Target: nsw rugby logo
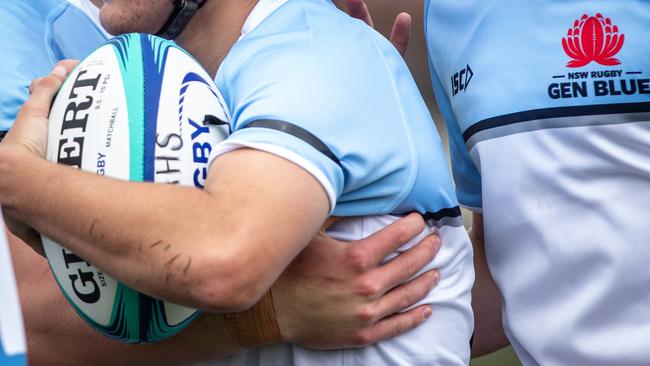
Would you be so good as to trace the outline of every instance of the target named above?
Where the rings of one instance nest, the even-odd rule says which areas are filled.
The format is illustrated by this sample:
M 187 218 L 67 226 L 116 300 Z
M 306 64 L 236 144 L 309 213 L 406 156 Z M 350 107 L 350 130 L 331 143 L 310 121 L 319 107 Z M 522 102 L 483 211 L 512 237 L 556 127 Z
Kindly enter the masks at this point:
M 617 25 L 612 24 L 610 18 L 606 18 L 599 13 L 594 16 L 589 16 L 585 14 L 579 19 L 574 22 L 573 27 L 568 30 L 567 37 L 562 39 L 562 43 L 565 53 L 573 59 L 567 63 L 567 67 L 576 68 L 585 66 L 592 62 L 596 62 L 601 65 L 606 66 L 614 66 L 622 63 L 614 57 L 621 49 L 624 43 L 625 38 L 624 34 L 620 33 Z

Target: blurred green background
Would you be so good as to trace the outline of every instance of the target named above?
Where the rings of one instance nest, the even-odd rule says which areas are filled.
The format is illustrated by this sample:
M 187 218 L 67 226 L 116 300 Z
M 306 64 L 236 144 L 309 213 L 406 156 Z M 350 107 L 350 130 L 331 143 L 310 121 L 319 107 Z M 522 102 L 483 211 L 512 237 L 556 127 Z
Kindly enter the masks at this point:
M 406 58 L 410 68 L 435 120 L 442 139 L 446 142 L 446 131 L 437 107 L 431 85 L 428 65 L 427 52 L 424 38 L 423 21 L 423 6 L 424 0 L 366 0 L 374 21 L 376 29 L 386 36 L 390 34 L 393 22 L 397 14 L 401 12 L 407 12 L 411 14 L 413 19 L 413 31 L 410 45 Z M 510 346 L 492 354 L 472 360 L 471 366 L 517 366 L 521 364 Z M 334 0 L 335 3 L 341 4 L 343 0 Z
M 504 349 L 489 355 L 474 359 L 472 361 L 470 364 L 472 366 L 516 366 L 521 365 L 518 359 L 510 347 Z

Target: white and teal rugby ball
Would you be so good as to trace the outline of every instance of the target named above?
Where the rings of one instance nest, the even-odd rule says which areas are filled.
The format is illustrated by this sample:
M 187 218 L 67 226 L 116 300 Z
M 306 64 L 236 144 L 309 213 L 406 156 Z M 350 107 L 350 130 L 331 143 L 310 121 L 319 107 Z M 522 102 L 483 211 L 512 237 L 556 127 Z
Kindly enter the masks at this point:
M 208 74 L 192 57 L 174 43 L 151 35 L 131 34 L 112 39 L 89 55 L 69 76 L 58 93 L 51 110 L 47 156 L 49 160 L 106 176 L 133 181 L 187 185 L 202 188 L 207 177 L 208 157 L 213 147 L 228 136 L 229 131 L 217 88 Z M 70 303 L 82 318 L 100 332 L 114 339 L 130 343 L 147 343 L 163 340 L 181 331 L 198 315 L 198 311 L 152 298 L 129 288 L 98 268 L 80 258 L 54 241 L 43 237 L 45 253 L 58 284 Z

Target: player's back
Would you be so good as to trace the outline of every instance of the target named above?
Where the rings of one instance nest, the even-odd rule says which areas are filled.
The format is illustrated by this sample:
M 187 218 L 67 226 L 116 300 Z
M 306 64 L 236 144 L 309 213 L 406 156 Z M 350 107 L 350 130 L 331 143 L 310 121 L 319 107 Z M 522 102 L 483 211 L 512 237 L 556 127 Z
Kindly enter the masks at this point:
M 442 281 L 420 304 L 432 303 L 436 317 L 409 333 L 366 348 L 326 352 L 312 351 L 288 343 L 245 352 L 224 363 L 235 365 L 463 365 L 469 361 L 469 339 L 473 326 L 470 298 L 473 276 L 471 248 L 463 226 L 441 143 L 430 115 L 403 59 L 386 39 L 362 23 L 343 14 L 328 0 L 261 0 L 244 26 L 243 35 L 220 67 L 216 80 L 222 94 L 226 115 L 233 128 L 233 134 L 212 153 L 216 156 L 241 147 L 258 149 L 284 157 L 307 170 L 320 182 L 330 198 L 333 215 L 347 217 L 330 230 L 330 235 L 342 240 L 356 240 L 370 235 L 408 212 L 418 211 L 428 218 L 428 227 L 418 240 L 431 232 L 439 232 L 444 244 L 436 259 L 426 269 L 439 268 Z
M 646 1 L 540 1 L 466 0 L 458 1 L 428 0 L 427 36 L 437 96 L 449 125 L 461 203 L 483 210 L 485 228 L 486 252 L 490 270 L 503 295 L 506 332 L 525 365 L 648 365 L 650 350 L 645 339 L 650 332 L 649 291 L 650 228 L 645 215 L 650 198 L 650 88 L 647 29 L 650 18 L 650 4 Z
M 0 40 L 0 54 L 5 55 L 0 73 L 0 79 L 4 81 L 0 91 L 0 139 L 11 126 L 19 109 L 27 98 L 29 85 L 34 78 L 46 75 L 51 71 L 55 63 L 63 59 L 82 59 L 106 39 L 105 34 L 83 11 L 64 0 L 23 0 L 19 1 L 0 1 L 0 32 L 3 36 Z

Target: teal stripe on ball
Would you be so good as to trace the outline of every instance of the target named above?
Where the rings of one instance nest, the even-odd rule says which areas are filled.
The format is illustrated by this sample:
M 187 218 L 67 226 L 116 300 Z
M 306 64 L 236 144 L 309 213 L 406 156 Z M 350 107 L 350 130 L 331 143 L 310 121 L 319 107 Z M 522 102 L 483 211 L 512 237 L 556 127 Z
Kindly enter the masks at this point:
M 130 34 L 117 37 L 107 43 L 114 46 L 120 60 L 120 66 L 122 70 L 122 76 L 126 98 L 129 120 L 130 160 L 130 180 L 140 182 L 144 181 L 143 168 L 144 152 L 145 104 L 144 100 L 145 92 L 144 88 L 142 50 L 140 40 L 141 35 L 137 34 Z M 129 55 L 139 57 L 133 57 L 129 58 Z

